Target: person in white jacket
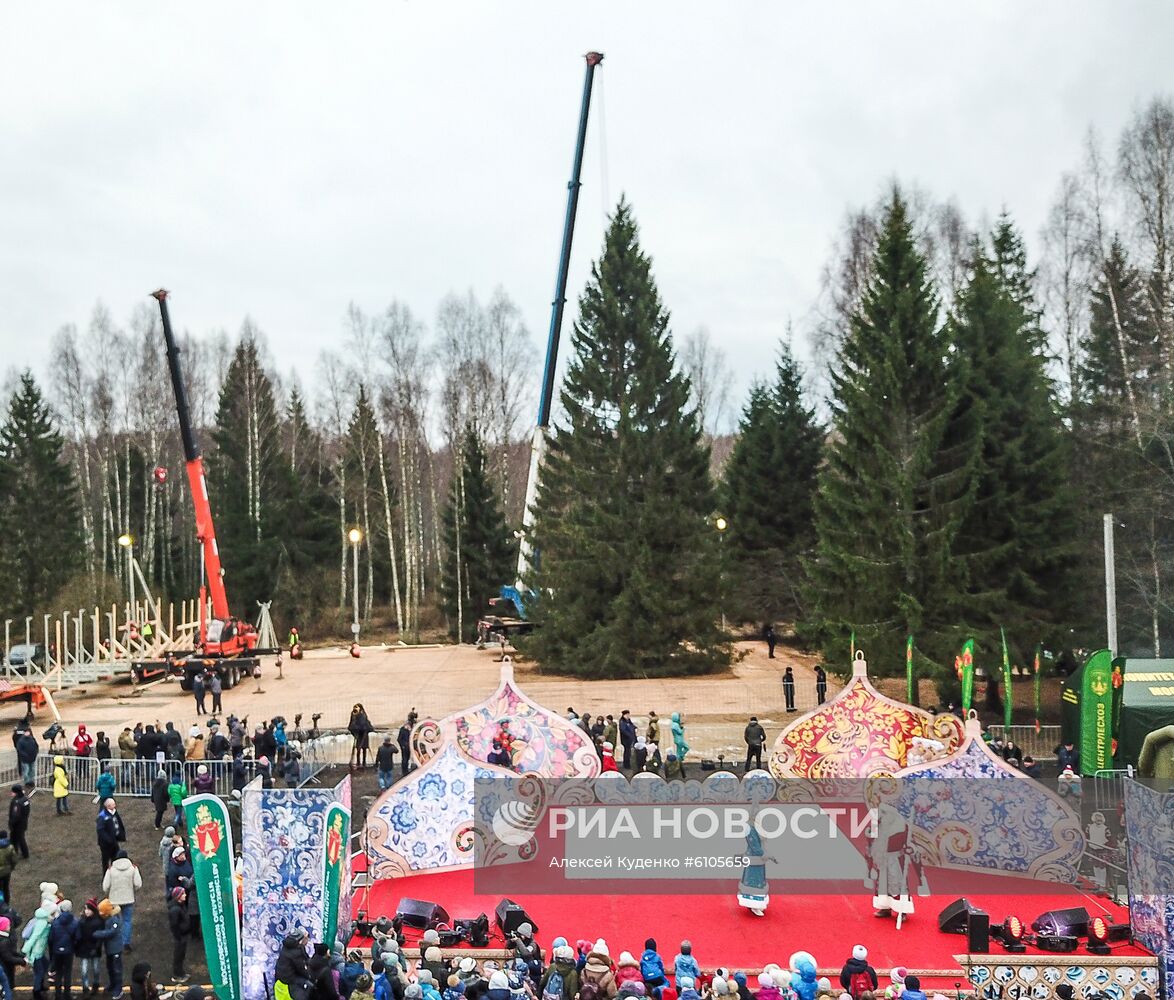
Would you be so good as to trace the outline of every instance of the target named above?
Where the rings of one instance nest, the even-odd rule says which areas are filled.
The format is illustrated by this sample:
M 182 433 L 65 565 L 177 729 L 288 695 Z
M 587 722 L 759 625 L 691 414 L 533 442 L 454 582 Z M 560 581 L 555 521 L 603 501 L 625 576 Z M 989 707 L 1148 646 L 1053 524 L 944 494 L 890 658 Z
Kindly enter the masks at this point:
M 133 950 L 131 942 L 133 911 L 136 898 L 136 891 L 142 888 L 142 879 L 139 869 L 129 858 L 125 850 L 120 850 L 103 877 L 103 890 L 111 902 L 121 908 L 122 926 L 124 950 Z

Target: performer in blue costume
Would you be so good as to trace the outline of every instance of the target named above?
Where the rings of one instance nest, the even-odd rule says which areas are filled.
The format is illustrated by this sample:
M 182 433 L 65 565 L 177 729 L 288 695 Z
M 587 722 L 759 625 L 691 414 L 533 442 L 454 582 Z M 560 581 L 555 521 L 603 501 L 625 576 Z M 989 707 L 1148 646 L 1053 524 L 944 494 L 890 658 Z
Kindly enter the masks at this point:
M 752 825 L 747 835 L 746 852 L 749 862 L 742 870 L 738 888 L 738 905 L 748 908 L 757 916 L 763 916 L 769 901 L 769 884 L 766 877 L 766 862 L 774 859 L 766 857 L 760 832 Z

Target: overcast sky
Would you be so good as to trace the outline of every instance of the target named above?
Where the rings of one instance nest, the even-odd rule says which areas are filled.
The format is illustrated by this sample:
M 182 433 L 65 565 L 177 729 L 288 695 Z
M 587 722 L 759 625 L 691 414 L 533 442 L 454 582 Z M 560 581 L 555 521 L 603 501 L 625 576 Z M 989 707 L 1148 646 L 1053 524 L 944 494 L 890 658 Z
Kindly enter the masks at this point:
M 802 324 L 818 291 L 820 270 L 847 207 L 873 201 L 893 175 L 957 202 L 971 220 L 1008 208 L 1034 242 L 1062 171 L 1075 165 L 1089 124 L 1113 141 L 1134 107 L 1170 88 L 1174 5 L 1163 2 L 826 3 L 595 3 L 386 1 L 381 3 L 6 4 L 0 25 L 0 369 L 46 366 L 50 336 L 65 322 L 84 324 L 99 299 L 121 320 L 159 284 L 172 289 L 175 323 L 196 333 L 237 328 L 248 313 L 264 332 L 280 370 L 297 369 L 308 382 L 320 351 L 338 347 L 348 301 L 374 312 L 399 297 L 430 323 L 442 295 L 470 289 L 485 300 L 500 283 L 521 307 L 539 356 L 544 348 L 587 49 L 606 53 L 590 128 L 569 295 L 572 303 L 601 244 L 605 212 L 623 192 L 633 204 L 677 335 L 706 325 L 729 355 L 740 391 L 768 366 L 788 318 Z

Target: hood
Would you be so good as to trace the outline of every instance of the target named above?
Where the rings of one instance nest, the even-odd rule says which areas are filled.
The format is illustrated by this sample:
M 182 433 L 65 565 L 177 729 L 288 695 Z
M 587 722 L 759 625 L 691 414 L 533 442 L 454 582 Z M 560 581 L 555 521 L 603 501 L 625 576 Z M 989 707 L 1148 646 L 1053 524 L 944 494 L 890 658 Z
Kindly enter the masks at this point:
M 671 721 L 680 723 L 680 716 L 679 712 L 673 712 L 671 716 Z
M 634 967 L 638 966 L 638 963 L 631 953 L 626 951 L 624 951 L 620 954 L 617 965 L 621 967 Z
M 50 914 L 50 910 L 44 906 L 36 908 L 34 915 L 35 919 L 48 920 Z
M 120 872 L 124 872 L 132 870 L 134 866 L 128 857 L 122 857 L 112 861 L 111 868 Z
M 595 951 L 588 952 L 586 961 L 587 965 L 593 965 L 602 968 L 610 969 L 611 965 L 611 960 L 608 954 Z

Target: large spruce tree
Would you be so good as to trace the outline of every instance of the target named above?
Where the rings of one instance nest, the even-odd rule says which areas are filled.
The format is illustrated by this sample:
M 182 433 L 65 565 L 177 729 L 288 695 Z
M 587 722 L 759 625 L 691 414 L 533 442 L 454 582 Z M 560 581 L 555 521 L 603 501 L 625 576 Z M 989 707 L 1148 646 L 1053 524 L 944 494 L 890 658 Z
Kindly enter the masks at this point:
M 443 516 L 444 560 L 441 567 L 441 605 L 448 621 L 450 635 L 462 642 L 475 638 L 477 618 L 486 611 L 489 599 L 495 595 L 503 584 L 513 580 L 515 552 L 489 468 L 484 444 L 476 430 L 470 425 L 462 437 L 456 470 Z
M 290 526 L 285 512 L 292 491 L 290 470 L 283 454 L 280 419 L 271 381 L 264 368 L 255 336 L 247 325 L 228 368 L 220 395 L 213 437 L 217 448 L 209 463 L 211 497 L 230 608 L 237 617 L 254 619 L 257 601 L 275 599 L 283 545 Z
M 729 591 L 733 609 L 740 618 L 758 621 L 795 620 L 801 613 L 802 558 L 813 542 L 813 499 L 822 451 L 823 433 L 812 410 L 803 403 L 802 370 L 785 343 L 780 348 L 773 385 L 755 384 L 740 420 L 738 439 L 723 473 L 722 508 L 730 525 L 724 543 L 728 549 L 726 564 L 732 571 Z
M 545 669 L 596 678 L 686 674 L 712 670 L 729 663 L 730 649 L 717 624 L 722 582 L 717 554 L 718 538 L 709 521 L 715 500 L 697 416 L 689 407 L 689 382 L 676 368 L 669 326 L 630 207 L 622 200 L 610 221 L 603 252 L 581 297 L 561 400 L 566 417 L 552 437 L 542 473 L 531 540 L 538 560 L 532 586 L 539 596 L 535 610 L 541 624 L 526 647 Z
M 49 603 L 84 565 L 80 515 L 73 473 L 65 457 L 63 439 L 32 375 L 25 371 L 9 404 L 7 417 L 0 431 L 0 576 L 0 610 L 15 619 L 50 610 Z
M 918 252 L 905 202 L 895 193 L 885 212 L 870 284 L 851 320 L 831 375 L 833 427 L 815 501 L 816 553 L 808 565 L 814 629 L 832 666 L 845 669 L 852 629 L 877 673 L 892 673 L 902 668 L 904 636 L 914 633 L 920 653 L 939 666 L 953 660 L 965 597 L 967 566 L 955 557 L 954 541 L 972 498 L 978 437 L 973 415 L 961 405 L 960 390 L 965 378 L 964 364 L 953 357 L 938 318 L 938 301 L 923 256 Z
M 993 654 L 999 648 L 999 629 L 1004 626 L 1023 658 L 1038 641 L 1055 641 L 1054 629 L 1067 620 L 1073 594 L 1071 574 L 1076 565 L 1074 497 L 1069 476 L 1067 448 L 1057 400 L 1047 370 L 1049 360 L 1034 298 L 1034 275 L 1027 267 L 1022 242 L 1007 216 L 1002 217 L 991 236 L 989 250 L 977 239 L 972 246 L 968 279 L 957 300 L 948 333 L 966 367 L 965 400 L 982 425 L 974 503 L 969 507 L 954 549 L 969 564 L 968 596 L 961 621 L 977 635 L 982 651 Z

